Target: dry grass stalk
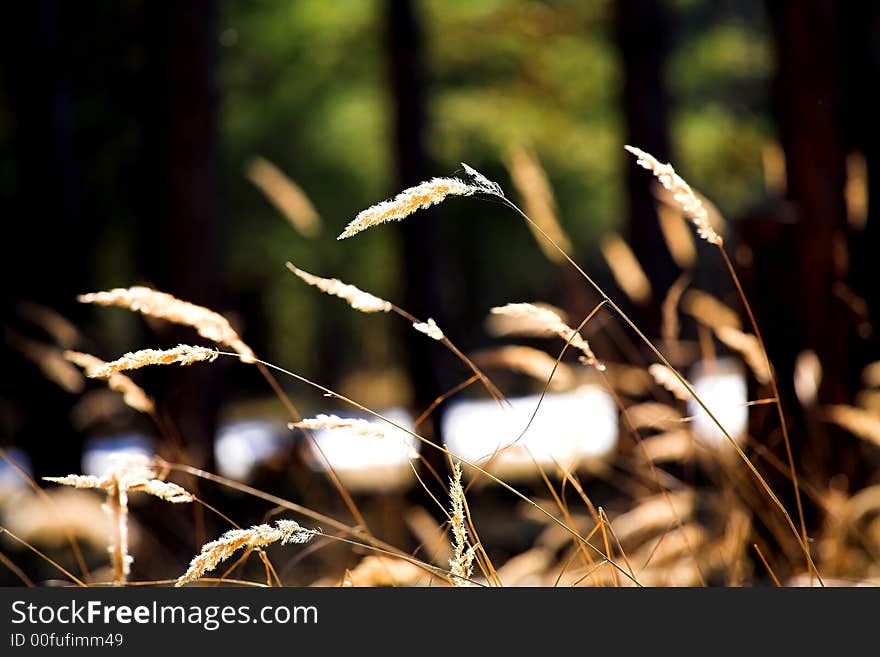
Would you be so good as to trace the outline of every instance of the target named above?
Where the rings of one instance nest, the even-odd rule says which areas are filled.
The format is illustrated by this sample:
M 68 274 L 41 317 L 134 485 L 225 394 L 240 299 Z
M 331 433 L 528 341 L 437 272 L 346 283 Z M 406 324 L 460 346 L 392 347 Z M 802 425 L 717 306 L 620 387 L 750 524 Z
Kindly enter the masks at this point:
M 155 402 L 145 392 L 145 391 L 127 376 L 118 372 L 112 372 L 107 379 L 108 388 L 122 394 L 124 402 L 130 407 L 145 414 L 152 414 L 156 412 Z M 91 376 L 91 372 L 100 370 L 107 366 L 106 362 L 92 355 L 74 351 L 66 351 L 63 356 L 69 361 L 80 367 L 86 372 L 87 376 Z
M 138 455 L 125 455 L 116 457 L 108 471 L 101 476 L 83 475 L 69 475 L 65 477 L 44 477 L 43 480 L 76 488 L 88 488 L 105 490 L 107 496 L 104 508 L 113 520 L 114 531 L 111 535 L 109 549 L 115 584 L 124 583 L 129 575 L 132 558 L 129 554 L 128 523 L 128 492 L 143 492 L 172 503 L 184 503 L 193 501 L 193 496 L 180 486 L 157 478 L 157 468 L 151 459 Z
M 246 175 L 267 197 L 299 233 L 306 237 L 312 237 L 318 234 L 321 226 L 320 217 L 305 193 L 300 187 L 271 162 L 262 157 L 254 157 L 246 167 Z
M 474 362 L 481 367 L 506 368 L 532 377 L 542 382 L 549 380 L 552 372 L 553 378 L 550 385 L 551 389 L 564 389 L 572 386 L 574 382 L 574 376 L 569 366 L 561 362 L 557 364 L 555 359 L 541 350 L 526 346 L 511 345 L 482 351 L 472 355 Z M 552 370 L 556 366 L 555 374 Z
M 432 318 L 428 318 L 426 322 L 417 322 L 413 323 L 413 328 L 422 333 L 437 341 L 441 341 L 444 340 L 445 336 L 443 332 Z
M 253 526 L 248 529 L 236 529 L 228 531 L 217 539 L 202 546 L 200 554 L 194 557 L 187 571 L 179 577 L 174 586 L 178 587 L 200 578 L 205 573 L 210 571 L 241 548 L 256 549 L 280 542 L 282 545 L 292 543 L 300 544 L 308 542 L 315 535 L 320 533 L 316 530 L 304 528 L 293 520 L 277 520 L 274 527 L 267 524 Z
M 674 199 L 681 207 L 684 213 L 695 225 L 698 235 L 703 239 L 720 247 L 724 241 L 711 225 L 707 211 L 701 199 L 697 197 L 688 184 L 678 175 L 670 164 L 663 164 L 647 152 L 631 146 L 625 146 L 625 149 L 637 157 L 639 165 L 651 171 L 657 178 L 666 190 L 672 193 Z
M 343 418 L 333 415 L 320 414 L 312 418 L 306 418 L 300 421 L 289 423 L 288 428 L 297 428 L 310 431 L 327 430 L 338 430 L 343 429 L 360 436 L 384 438 L 386 434 L 383 426 L 379 423 L 357 418 Z
M 731 349 L 741 354 L 757 380 L 764 385 L 771 381 L 771 374 L 759 341 L 756 336 L 738 330 L 728 326 L 720 326 L 715 329 L 715 333 L 719 340 Z
M 663 237 L 672 258 L 680 268 L 686 270 L 692 268 L 696 261 L 696 249 L 692 235 L 688 229 L 686 221 L 679 208 L 661 203 L 657 207 L 658 219 Z
M 702 323 L 714 329 L 724 326 L 730 327 L 742 331 L 742 325 L 738 313 L 710 294 L 701 290 L 692 289 L 687 291 L 682 300 L 682 309 Z
M 847 405 L 832 405 L 825 408 L 825 416 L 827 420 L 837 425 L 856 436 L 862 439 L 880 446 L 880 416 L 870 411 Z
M 513 183 L 522 199 L 526 214 L 566 252 L 571 252 L 573 248 L 571 241 L 558 221 L 556 201 L 544 171 L 534 154 L 521 147 L 517 146 L 510 149 L 506 162 Z M 532 224 L 528 224 L 539 246 L 547 258 L 556 263 L 564 262 L 562 255 L 540 235 Z
M 111 306 L 119 306 L 152 317 L 192 327 L 204 338 L 227 346 L 237 353 L 243 362 L 254 362 L 256 358 L 255 354 L 242 340 L 225 317 L 206 308 L 178 299 L 171 295 L 145 287 L 136 286 L 129 288 L 117 288 L 109 291 L 86 294 L 78 297 L 79 302 Z
M 525 315 L 511 316 L 499 314 L 490 314 L 485 321 L 486 332 L 495 337 L 522 336 L 546 336 L 542 323 Z M 569 316 L 562 308 L 541 302 L 534 302 L 531 304 L 540 309 L 550 311 L 559 317 L 563 323 L 569 323 Z
M 588 341 L 577 332 L 562 321 L 561 317 L 551 310 L 527 303 L 511 303 L 504 306 L 491 308 L 490 313 L 496 315 L 503 315 L 513 319 L 522 321 L 519 334 L 540 336 L 555 335 L 569 342 L 571 346 L 582 352 L 586 363 L 601 371 L 605 369 L 603 364 L 596 357 L 589 345 Z
M 59 349 L 25 337 L 11 330 L 7 330 L 5 336 L 7 343 L 14 349 L 37 366 L 44 377 L 57 385 L 68 393 L 75 394 L 82 392 L 85 386 L 85 381 L 79 370 L 66 360 Z
M 347 284 L 337 279 L 330 279 L 318 277 L 296 267 L 289 261 L 286 265 L 288 269 L 306 283 L 313 286 L 330 295 L 338 297 L 348 302 L 351 307 L 364 313 L 388 312 L 392 310 L 392 303 L 361 290 L 353 285 Z
M 453 553 L 453 558 L 449 560 L 451 574 L 450 581 L 454 586 L 469 586 L 468 580 L 473 575 L 473 563 L 475 555 L 475 546 L 468 547 L 465 507 L 465 496 L 462 484 L 462 475 L 461 464 L 457 461 L 453 462 L 453 475 L 450 479 L 450 494 L 451 504 L 450 521 L 453 537 L 452 545 Z
M 673 394 L 677 399 L 685 401 L 691 398 L 691 394 L 669 367 L 658 363 L 655 363 L 649 366 L 649 372 L 656 382 L 661 386 Z
M 627 243 L 616 232 L 606 236 L 601 242 L 600 247 L 603 255 L 618 285 L 633 302 L 640 304 L 644 304 L 650 301 L 652 292 L 650 283 L 636 257 Z
M 91 378 L 108 378 L 117 372 L 137 369 L 147 366 L 177 364 L 184 366 L 198 362 L 215 360 L 219 354 L 218 350 L 197 346 L 179 345 L 175 348 L 164 350 L 145 349 L 134 352 L 128 352 L 116 360 L 109 362 L 98 368 L 87 370 L 87 375 Z

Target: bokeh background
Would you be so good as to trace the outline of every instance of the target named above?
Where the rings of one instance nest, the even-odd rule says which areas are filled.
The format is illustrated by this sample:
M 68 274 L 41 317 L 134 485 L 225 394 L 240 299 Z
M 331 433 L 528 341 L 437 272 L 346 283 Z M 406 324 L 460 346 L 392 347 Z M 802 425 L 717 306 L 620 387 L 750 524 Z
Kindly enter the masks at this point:
M 662 237 L 652 181 L 622 148 L 630 142 L 669 162 L 728 219 L 727 241 L 758 315 L 796 432 L 798 460 L 822 486 L 842 472 L 855 487 L 872 481 L 878 455 L 854 439 L 804 417 L 794 393 L 793 372 L 798 353 L 814 351 L 822 365 L 821 403 L 850 403 L 859 387 L 862 368 L 878 357 L 872 318 L 880 304 L 876 267 L 878 223 L 871 193 L 878 184 L 877 100 L 880 12 L 873 3 L 664 0 L 531 1 L 301 0 L 82 3 L 36 0 L 2 8 L 6 34 L 0 66 L 0 202 L 3 212 L 0 439 L 36 477 L 80 471 L 89 439 L 156 433 L 147 420 L 120 409 L 83 421 L 83 399 L 104 410 L 98 384 L 61 386 L 47 378 L 33 356 L 59 339 L 48 326 L 57 312 L 80 332 L 69 341 L 108 360 L 132 349 L 194 341 L 190 334 L 147 323 L 130 312 L 79 305 L 76 294 L 144 283 L 225 313 L 258 355 L 377 407 L 419 410 L 466 375 L 460 364 L 394 316 L 363 315 L 301 283 L 284 268 L 286 260 L 317 275 L 340 278 L 438 322 L 466 353 L 497 343 L 483 326 L 488 308 L 508 302 L 542 300 L 582 318 L 597 300 L 582 281 L 545 255 L 524 223 L 498 203 L 458 198 L 403 222 L 338 242 L 335 237 L 358 211 L 430 176 L 461 174 L 461 161 L 475 166 L 519 201 L 515 163 L 538 163 L 553 193 L 559 222 L 571 239 L 573 256 L 654 336 L 659 334 L 662 299 L 682 271 Z M 146 372 L 138 377 L 184 434 L 194 464 L 217 468 L 213 443 L 219 429 L 236 421 L 284 419 L 284 411 L 258 373 L 229 361 L 212 367 Z M 650 281 L 650 297 L 634 303 L 619 287 L 599 247 L 612 232 L 626 238 Z M 711 247 L 699 242 L 693 284 L 735 305 L 736 295 Z M 308 492 L 307 475 L 289 475 L 290 455 L 268 465 L 267 484 L 294 498 L 333 502 L 332 489 Z M 295 185 L 308 199 L 318 218 L 297 228 L 272 199 Z M 607 335 L 614 320 L 605 312 L 586 332 L 611 360 L 633 354 Z M 305 387 L 282 381 L 305 414 L 326 409 L 326 400 Z M 696 342 L 697 326 L 684 323 L 682 336 Z M 534 390 L 514 379 L 507 390 Z

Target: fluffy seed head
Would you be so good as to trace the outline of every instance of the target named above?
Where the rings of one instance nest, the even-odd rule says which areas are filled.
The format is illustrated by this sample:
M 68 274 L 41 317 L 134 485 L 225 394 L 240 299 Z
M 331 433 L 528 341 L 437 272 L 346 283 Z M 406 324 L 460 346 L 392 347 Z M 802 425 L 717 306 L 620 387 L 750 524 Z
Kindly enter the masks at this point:
M 685 400 L 690 399 L 691 395 L 686 388 L 669 367 L 659 363 L 654 363 L 649 368 L 649 372 L 656 382 L 674 395 L 678 400 Z
M 151 414 L 156 410 L 154 401 L 136 384 L 127 376 L 118 372 L 113 372 L 106 378 L 109 389 L 122 393 L 124 402 L 130 407 L 142 413 Z M 88 376 L 92 377 L 92 372 L 99 371 L 107 365 L 103 360 L 89 354 L 73 351 L 66 351 L 63 356 L 69 361 L 82 368 Z
M 862 439 L 880 446 L 880 415 L 864 409 L 846 405 L 833 405 L 825 408 L 825 417 L 830 421 Z
M 172 349 L 164 350 L 145 349 L 135 352 L 130 352 L 113 361 L 106 363 L 101 367 L 86 372 L 90 378 L 107 378 L 120 371 L 131 370 L 151 365 L 157 365 L 178 364 L 182 366 L 202 361 L 214 361 L 220 353 L 216 350 L 198 346 L 180 345 Z
M 263 547 L 279 542 L 283 545 L 290 543 L 306 543 L 319 531 L 304 528 L 293 520 L 277 520 L 274 527 L 267 524 L 257 525 L 247 529 L 236 529 L 228 531 L 214 541 L 204 544 L 199 555 L 194 557 L 188 569 L 177 581 L 175 585 L 179 587 L 188 582 L 198 579 L 205 573 L 213 569 L 240 548 L 247 548 L 251 549 Z
M 708 214 L 703 204 L 684 179 L 679 176 L 671 165 L 662 163 L 648 153 L 632 146 L 625 146 L 625 149 L 637 157 L 639 165 L 653 173 L 666 190 L 671 192 L 675 201 L 680 205 L 683 211 L 691 220 L 696 228 L 698 235 L 703 239 L 718 246 L 723 245 L 723 240 L 714 229 L 709 221 Z
M 392 199 L 381 202 L 362 211 L 347 226 L 337 239 L 345 239 L 371 227 L 387 222 L 402 220 L 417 211 L 442 202 L 448 196 L 468 196 L 480 190 L 456 178 L 434 178 L 416 186 L 404 190 Z
M 465 510 L 465 497 L 462 482 L 462 472 L 460 463 L 456 461 L 453 464 L 453 474 L 450 478 L 450 497 L 451 501 L 450 524 L 453 535 L 453 558 L 449 560 L 451 575 L 450 581 L 455 586 L 469 586 L 467 581 L 473 573 L 473 563 L 475 552 L 475 546 L 468 547 Z
M 771 380 L 771 373 L 769 369 L 758 339 L 754 335 L 740 331 L 734 328 L 726 326 L 720 326 L 715 329 L 715 333 L 719 340 L 731 349 L 738 352 L 743 358 L 759 382 L 765 384 Z
M 129 288 L 117 288 L 109 291 L 86 294 L 78 297 L 79 302 L 122 307 L 149 316 L 194 328 L 202 337 L 227 346 L 237 353 L 243 362 L 254 362 L 256 358 L 253 351 L 244 343 L 225 317 L 204 307 L 180 300 L 171 295 L 145 287 L 137 286 Z
M 353 432 L 357 435 L 368 437 L 384 437 L 385 433 L 381 424 L 358 418 L 343 418 L 333 415 L 320 414 L 312 418 L 306 418 L 298 422 L 289 423 L 288 428 L 298 428 L 311 431 L 344 429 Z
M 445 337 L 443 332 L 431 317 L 425 323 L 414 323 L 413 327 L 417 330 L 427 335 L 431 338 L 438 341 L 442 341 Z
M 531 347 L 516 345 L 510 345 L 483 351 L 472 355 L 474 362 L 482 367 L 490 367 L 505 368 L 525 374 L 543 382 L 548 380 L 553 373 L 551 388 L 567 388 L 573 384 L 574 377 L 569 366 L 561 362 L 557 364 L 554 358 L 542 351 Z M 556 371 L 552 372 L 555 365 Z
M 287 266 L 289 270 L 306 283 L 313 286 L 330 295 L 338 297 L 348 302 L 351 307 L 364 313 L 389 312 L 392 308 L 392 303 L 363 291 L 352 285 L 344 283 L 337 279 L 330 279 L 318 277 L 296 267 L 288 261 Z
M 604 371 L 605 367 L 596 357 L 586 340 L 576 331 L 570 327 L 552 310 L 527 303 L 509 303 L 504 306 L 494 307 L 489 312 L 496 315 L 503 315 L 513 319 L 522 320 L 522 326 L 521 335 L 531 335 L 540 336 L 555 335 L 569 342 L 572 347 L 581 351 L 586 362 L 600 371 Z

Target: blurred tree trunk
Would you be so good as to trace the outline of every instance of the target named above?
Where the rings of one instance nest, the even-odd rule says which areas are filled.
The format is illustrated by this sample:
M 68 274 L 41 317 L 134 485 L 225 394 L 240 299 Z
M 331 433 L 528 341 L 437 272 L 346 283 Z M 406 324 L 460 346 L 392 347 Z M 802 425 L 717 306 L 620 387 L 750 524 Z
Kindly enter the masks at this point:
M 845 148 L 843 137 L 843 92 L 840 62 L 839 5 L 821 0 L 808 0 L 798 3 L 769 0 L 768 10 L 777 52 L 778 71 L 774 86 L 774 106 L 781 143 L 786 156 L 787 198 L 792 225 L 783 244 L 754 245 L 756 259 L 777 263 L 776 270 L 768 272 L 755 283 L 762 288 L 755 296 L 765 302 L 757 310 L 780 381 L 787 411 L 794 416 L 793 447 L 796 463 L 814 477 L 840 472 L 848 453 L 841 442 L 830 442 L 828 425 L 799 418 L 792 387 L 795 356 L 802 350 L 811 349 L 818 355 L 824 373 L 819 395 L 819 404 L 844 403 L 851 399 L 847 374 L 851 325 L 848 308 L 834 295 L 835 285 L 846 277 Z M 778 299 L 788 299 L 795 309 L 794 321 L 779 321 L 775 314 Z M 784 267 L 787 257 L 775 258 L 772 250 L 793 251 L 794 270 Z
M 425 142 L 427 120 L 423 65 L 423 33 L 414 3 L 409 0 L 388 0 L 386 6 L 388 61 L 393 107 L 393 130 L 397 185 L 398 190 L 417 184 L 432 177 Z M 399 228 L 402 239 L 405 285 L 403 307 L 424 321 L 432 316 L 443 330 L 450 331 L 450 314 L 444 304 L 443 275 L 444 268 L 440 228 L 429 216 L 402 222 Z M 408 327 L 404 327 L 402 336 L 407 354 L 407 367 L 414 390 L 416 414 L 428 407 L 437 397 L 456 383 L 449 376 L 448 356 L 436 343 Z M 438 450 L 423 447 L 422 454 L 437 467 L 445 469 L 444 459 Z M 432 432 L 428 431 L 429 422 L 422 427 L 436 441 L 441 441 L 439 425 L 435 420 Z M 436 421 L 442 407 L 432 414 Z
M 623 104 L 627 143 L 647 151 L 663 162 L 669 161 L 668 106 L 663 78 L 667 47 L 668 24 L 664 4 L 661 0 L 617 0 L 615 33 L 624 68 Z M 654 178 L 646 174 L 628 154 L 622 153 L 620 157 L 626 157 L 629 209 L 628 240 L 652 285 L 652 301 L 648 308 L 638 310 L 640 325 L 651 335 L 657 335 L 660 323 L 660 302 L 679 272 L 665 244 L 658 219 L 651 187 Z
M 196 0 L 184 3 L 150 3 L 146 5 L 150 62 L 153 67 L 144 112 L 148 169 L 145 204 L 147 216 L 140 223 L 144 231 L 139 240 L 141 267 L 157 287 L 180 298 L 217 310 L 222 307 L 220 290 L 223 276 L 219 254 L 221 235 L 218 205 L 215 70 L 215 1 Z M 208 469 L 214 469 L 213 444 L 218 406 L 218 383 L 216 366 L 206 367 L 171 368 L 161 379 L 171 383 L 158 394 L 162 407 L 178 429 L 195 463 Z M 197 339 L 192 330 L 168 326 L 167 344 L 192 343 Z
M 0 323 L 3 372 L 0 394 L 3 398 L 3 442 L 11 438 L 28 452 L 36 477 L 79 472 L 82 437 L 71 426 L 68 415 L 78 397 L 65 392 L 44 377 L 33 362 L 24 359 L 9 342 L 8 330 L 27 331 L 27 327 L 17 327 L 16 304 L 20 301 L 36 301 L 75 319 L 79 315 L 75 296 L 85 288 L 85 268 L 82 263 L 88 261 L 91 236 L 81 212 L 82 195 L 80 162 L 75 149 L 73 66 L 64 4 L 55 0 L 41 0 L 4 5 L 3 22 L 10 28 L 3 42 L 3 59 L 12 134 L 12 166 L 6 173 L 11 195 L 4 200 L 4 253 L 1 259 L 4 284 Z M 39 341 L 48 342 L 47 335 L 33 335 Z
M 877 274 L 877 254 L 880 250 L 880 121 L 880 97 L 875 90 L 880 77 L 880 6 L 876 3 L 850 3 L 841 3 L 843 60 L 842 71 L 846 94 L 845 116 L 844 123 L 849 154 L 862 154 L 867 168 L 867 221 L 863 228 L 851 228 L 850 244 L 851 266 L 850 282 L 854 292 L 866 300 L 870 323 L 863 324 L 851 358 L 850 383 L 853 390 L 860 385 L 860 372 L 864 365 L 880 358 L 880 342 L 877 321 L 880 316 L 880 278 Z

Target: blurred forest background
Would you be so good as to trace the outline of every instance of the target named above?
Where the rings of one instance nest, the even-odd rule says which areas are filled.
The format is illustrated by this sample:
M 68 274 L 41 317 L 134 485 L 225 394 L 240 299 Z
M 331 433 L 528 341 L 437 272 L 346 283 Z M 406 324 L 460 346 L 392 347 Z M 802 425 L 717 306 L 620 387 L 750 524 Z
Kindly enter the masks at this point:
M 546 300 L 582 317 L 594 301 L 580 280 L 547 259 L 524 224 L 496 203 L 454 200 L 395 227 L 337 243 L 337 234 L 358 211 L 430 176 L 453 174 L 468 162 L 518 198 L 509 167 L 523 152 L 539 161 L 552 188 L 560 222 L 573 241 L 573 257 L 619 299 L 623 297 L 599 249 L 604 236 L 617 231 L 628 240 L 652 284 L 648 302 L 624 302 L 651 335 L 658 335 L 661 301 L 680 272 L 661 235 L 650 179 L 622 149 L 632 143 L 669 162 L 731 222 L 729 243 L 754 305 L 799 435 L 797 450 L 818 478 L 845 471 L 855 482 L 872 478 L 863 452 L 815 447 L 830 434 L 796 415 L 792 374 L 797 353 L 812 348 L 825 369 L 820 398 L 825 403 L 848 402 L 856 391 L 862 366 L 878 357 L 870 316 L 880 305 L 875 259 L 880 221 L 866 200 L 877 186 L 880 13 L 875 3 L 665 0 L 530 1 L 396 0 L 298 0 L 77 3 L 36 0 L 2 8 L 7 34 L 0 63 L 0 200 L 3 216 L 0 418 L 3 445 L 20 447 L 36 476 L 79 472 L 83 442 L 90 432 L 69 419 L 80 397 L 47 380 L 27 355 L 29 344 L 47 342 L 30 303 L 57 311 L 82 331 L 81 347 L 108 360 L 135 348 L 193 341 L 186 332 L 156 333 L 135 314 L 77 305 L 76 294 L 144 283 L 224 313 L 260 356 L 378 407 L 400 405 L 418 409 L 462 378 L 456 364 L 393 316 L 364 315 L 299 283 L 283 266 L 287 260 L 317 275 L 340 278 L 438 322 L 467 353 L 492 343 L 482 325 L 489 307 L 516 300 Z M 283 417 L 283 410 L 257 373 L 230 362 L 208 367 L 144 373 L 139 379 L 175 420 L 201 466 L 215 467 L 210 446 L 217 425 L 231 418 Z M 252 179 L 264 159 L 303 189 L 320 218 L 315 231 L 296 231 Z M 733 304 L 736 298 L 716 257 L 700 258 L 695 283 Z M 319 395 L 284 383 L 304 412 L 322 409 Z M 141 421 L 128 414 L 101 431 L 127 431 Z

